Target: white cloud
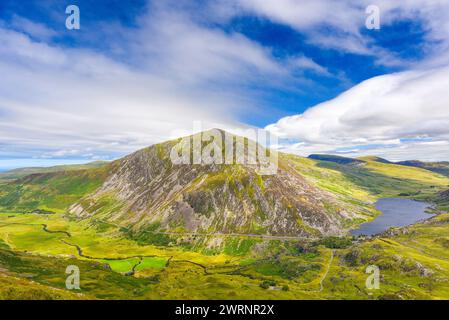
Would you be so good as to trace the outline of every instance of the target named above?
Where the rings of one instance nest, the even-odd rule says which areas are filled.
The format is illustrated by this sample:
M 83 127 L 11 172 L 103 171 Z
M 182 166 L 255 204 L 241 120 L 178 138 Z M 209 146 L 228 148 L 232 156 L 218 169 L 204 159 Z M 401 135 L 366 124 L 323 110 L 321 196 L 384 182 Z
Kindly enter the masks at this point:
M 331 75 L 329 71 L 324 67 L 318 64 L 313 60 L 307 57 L 303 56 L 299 56 L 299 57 L 292 58 L 290 61 L 290 66 L 293 68 L 298 68 L 304 70 L 310 70 L 318 74 L 329 76 Z
M 352 149 L 356 146 L 361 146 L 359 154 L 378 152 L 380 148 L 383 154 L 387 153 L 400 155 L 406 158 L 410 156 L 421 158 L 430 156 L 425 152 L 430 148 L 442 151 L 437 155 L 432 156 L 448 159 L 449 155 L 446 141 L 449 139 L 449 65 L 442 68 L 410 71 L 376 77 L 363 82 L 334 99 L 311 108 L 302 114 L 283 118 L 266 128 L 284 138 L 297 139 L 307 144 L 295 149 L 301 153 L 328 152 L 336 152 L 340 148 Z M 403 148 L 400 152 L 393 148 Z M 374 147 L 384 145 L 384 148 Z
M 237 33 L 227 34 L 220 30 L 203 26 L 193 20 L 186 14 L 161 6 L 148 11 L 142 16 L 137 29 L 128 29 L 114 26 L 120 33 L 120 44 L 106 36 L 103 44 L 112 48 L 122 47 L 113 58 L 94 50 L 62 47 L 49 42 L 55 33 L 43 25 L 16 16 L 13 20 L 14 29 L 0 26 L 0 134 L 1 138 L 0 157 L 68 157 L 89 158 L 117 156 L 172 137 L 174 132 L 181 130 L 191 130 L 193 122 L 200 120 L 206 125 L 212 122 L 215 126 L 232 127 L 237 124 L 236 115 L 240 108 L 253 108 L 251 97 L 242 97 L 238 88 L 253 80 L 262 78 L 282 80 L 284 76 L 288 76 L 288 69 L 271 56 L 268 50 Z
M 204 121 L 219 119 L 225 123 L 234 121 L 229 111 L 234 107 L 232 100 L 224 96 L 203 93 L 200 99 L 197 92 L 188 92 L 173 83 L 112 60 L 102 55 L 86 50 L 66 49 L 35 42 L 25 35 L 13 31 L 0 29 L 0 72 L 3 76 L 0 80 L 0 132 L 3 152 L 7 154 L 8 145 L 11 153 L 22 152 L 22 156 L 35 156 L 41 153 L 44 157 L 52 154 L 56 156 L 76 156 L 77 152 L 58 153 L 57 150 L 78 150 L 81 157 L 83 148 L 90 147 L 100 154 L 108 152 L 112 154 L 127 152 L 167 138 L 172 130 L 191 127 L 192 121 L 200 119 Z
M 249 80 L 263 74 L 279 77 L 288 74 L 287 70 L 273 58 L 269 50 L 238 33 L 227 33 L 218 28 L 206 27 L 185 11 L 178 10 L 165 4 L 158 4 L 151 8 L 151 17 L 141 19 L 142 23 L 140 32 L 130 38 L 137 45 L 131 48 L 141 64 L 152 71 L 167 76 L 172 80 L 177 80 L 189 83 L 198 83 L 212 81 Z
M 348 32 L 355 32 L 359 29 L 357 22 L 363 22 L 365 18 L 355 11 L 363 7 L 360 1 L 343 1 L 321 0 L 303 0 L 299 1 L 295 0 L 243 0 L 238 2 L 243 9 L 258 13 L 263 16 L 278 22 L 290 25 L 299 30 L 309 30 L 319 25 L 326 24 L 330 26 L 339 26 L 339 28 Z
M 12 17 L 11 25 L 15 30 L 23 32 L 37 39 L 38 40 L 42 40 L 47 41 L 56 36 L 57 32 L 49 28 L 43 24 L 37 23 L 23 17 L 16 15 Z

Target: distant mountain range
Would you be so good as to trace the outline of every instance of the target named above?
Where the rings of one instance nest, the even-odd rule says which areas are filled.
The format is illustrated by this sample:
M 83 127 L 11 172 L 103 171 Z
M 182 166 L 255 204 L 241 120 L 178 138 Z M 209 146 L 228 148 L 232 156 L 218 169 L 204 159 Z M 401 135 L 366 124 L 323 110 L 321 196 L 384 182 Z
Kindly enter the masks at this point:
M 435 172 L 449 177 L 449 162 L 425 162 L 417 160 L 413 160 L 394 162 L 378 157 L 372 156 L 361 157 L 356 159 L 345 157 L 332 155 L 322 154 L 312 154 L 308 158 L 318 160 L 329 161 L 342 164 L 358 164 L 362 163 L 366 161 L 374 161 L 382 163 L 391 164 L 401 165 L 420 168 Z

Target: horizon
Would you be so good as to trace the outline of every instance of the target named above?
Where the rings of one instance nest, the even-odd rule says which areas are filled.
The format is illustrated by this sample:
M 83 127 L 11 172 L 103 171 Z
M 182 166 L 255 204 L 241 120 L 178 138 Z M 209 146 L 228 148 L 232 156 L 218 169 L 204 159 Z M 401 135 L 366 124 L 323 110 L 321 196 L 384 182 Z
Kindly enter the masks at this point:
M 117 158 L 105 160 L 70 159 L 18 159 L 8 160 L 0 159 L 0 174 L 8 173 L 8 172 L 19 169 L 32 168 L 47 168 L 68 165 L 78 165 L 99 162 L 111 162 L 125 157 L 130 154 L 158 144 L 162 144 L 174 138 L 137 149 Z M 294 153 L 287 151 L 278 151 L 280 152 L 306 158 L 308 158 L 313 155 L 329 155 L 343 158 L 354 159 L 367 158 L 372 157 L 379 158 L 379 160 L 386 160 L 395 164 L 402 161 L 420 161 L 428 163 L 443 162 L 449 162 L 449 160 L 428 161 L 417 159 L 408 159 L 404 160 L 392 159 L 381 157 L 371 154 L 353 157 L 347 156 L 341 154 L 323 153 L 312 153 L 304 155 Z M 185 137 L 190 137 L 197 134 L 206 132 L 211 130 L 204 130 L 202 131 L 193 133 L 189 135 L 182 135 L 173 139 L 182 139 Z M 235 135 L 235 134 L 220 128 L 213 128 L 212 130 L 218 130 L 228 134 Z M 21 163 L 21 165 L 17 165 L 17 163 Z

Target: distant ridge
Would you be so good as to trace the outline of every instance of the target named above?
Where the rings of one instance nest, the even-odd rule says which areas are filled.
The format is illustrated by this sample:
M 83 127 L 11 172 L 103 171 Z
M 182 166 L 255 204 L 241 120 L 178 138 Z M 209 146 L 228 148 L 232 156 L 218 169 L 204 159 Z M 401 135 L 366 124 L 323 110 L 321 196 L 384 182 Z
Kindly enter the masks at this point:
M 332 155 L 324 154 L 312 154 L 307 157 L 310 159 L 324 161 L 334 162 L 340 164 L 361 164 L 365 162 L 365 161 L 360 160 L 346 157 Z
M 438 173 L 443 175 L 449 177 L 449 162 L 425 162 L 417 160 L 408 160 L 410 161 L 406 161 L 396 162 L 396 164 L 413 167 L 416 167 L 424 169 Z
M 49 167 L 28 167 L 15 169 L 0 173 L 0 182 L 4 182 L 16 180 L 32 174 L 49 173 L 65 171 L 72 171 L 89 169 L 102 167 L 108 163 L 107 161 L 95 161 L 84 164 L 62 165 L 53 166 Z
M 352 158 L 333 155 L 325 154 L 311 154 L 308 158 L 315 160 L 332 162 L 345 165 L 352 164 L 361 164 L 367 162 L 375 162 L 387 164 L 399 165 L 419 168 L 427 170 L 449 177 L 449 162 L 444 161 L 436 162 L 427 162 L 416 160 L 409 160 L 405 161 L 393 162 L 383 158 L 375 156 L 365 156 L 356 158 Z
M 373 161 L 388 164 L 394 164 L 394 162 L 392 162 L 386 159 L 380 157 L 374 156 L 365 156 L 361 157 L 356 158 L 363 161 Z

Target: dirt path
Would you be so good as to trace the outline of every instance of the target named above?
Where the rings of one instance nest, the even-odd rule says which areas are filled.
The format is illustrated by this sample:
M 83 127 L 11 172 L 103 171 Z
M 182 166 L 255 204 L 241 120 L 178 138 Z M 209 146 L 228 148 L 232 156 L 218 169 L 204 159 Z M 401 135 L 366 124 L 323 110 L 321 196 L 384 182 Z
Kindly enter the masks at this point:
M 318 292 L 322 292 L 324 288 L 324 286 L 323 284 L 328 275 L 329 272 L 334 258 L 335 252 L 335 250 L 332 250 L 331 253 L 331 257 L 328 264 L 327 269 L 325 273 L 320 281 L 320 288 Z
M 306 293 L 321 293 L 324 289 L 324 282 L 326 279 L 328 275 L 335 255 L 335 249 L 331 250 L 331 255 L 328 263 L 325 272 L 320 280 L 319 285 L 319 289 L 315 290 L 297 290 Z

